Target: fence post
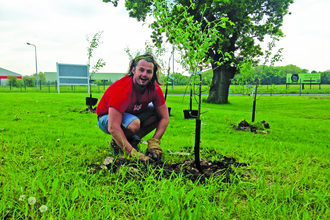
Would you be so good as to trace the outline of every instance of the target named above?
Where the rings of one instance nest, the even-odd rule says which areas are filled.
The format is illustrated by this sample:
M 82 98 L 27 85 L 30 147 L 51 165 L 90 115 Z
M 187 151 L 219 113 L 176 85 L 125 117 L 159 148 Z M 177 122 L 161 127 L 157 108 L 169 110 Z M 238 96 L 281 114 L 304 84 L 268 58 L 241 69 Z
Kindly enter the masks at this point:
M 301 88 L 302 90 L 301 78 L 300 80 L 300 97 L 301 95 Z
M 48 88 L 50 94 L 50 81 L 48 81 Z

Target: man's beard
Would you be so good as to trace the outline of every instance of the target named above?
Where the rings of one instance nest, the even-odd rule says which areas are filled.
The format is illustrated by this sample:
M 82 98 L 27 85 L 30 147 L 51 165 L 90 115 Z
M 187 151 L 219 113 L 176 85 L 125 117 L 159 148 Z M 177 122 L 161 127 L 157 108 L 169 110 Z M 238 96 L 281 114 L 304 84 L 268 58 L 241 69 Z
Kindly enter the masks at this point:
M 151 82 L 151 81 L 150 79 L 147 83 L 143 84 L 141 84 L 137 83 L 138 86 L 142 88 L 146 88 Z M 141 77 L 140 80 L 142 80 Z

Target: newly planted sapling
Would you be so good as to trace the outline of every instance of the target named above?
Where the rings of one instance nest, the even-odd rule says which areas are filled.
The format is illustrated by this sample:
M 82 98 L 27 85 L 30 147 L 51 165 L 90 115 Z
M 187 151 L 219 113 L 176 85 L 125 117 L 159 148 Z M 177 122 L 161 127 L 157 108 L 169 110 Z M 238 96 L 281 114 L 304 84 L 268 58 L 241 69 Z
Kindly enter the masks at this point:
M 87 48 L 87 55 L 88 59 L 87 63 L 89 71 L 89 83 L 90 87 L 89 89 L 90 93 L 90 97 L 86 97 L 86 105 L 88 105 L 89 110 L 93 112 L 94 111 L 92 107 L 92 106 L 96 105 L 97 101 L 97 99 L 96 98 L 92 98 L 92 92 L 91 88 L 92 78 L 99 70 L 101 68 L 105 66 L 106 64 L 102 58 L 99 58 L 96 63 L 92 66 L 92 70 L 90 73 L 90 63 L 91 59 L 93 56 L 93 51 L 103 42 L 100 42 L 101 34 L 102 36 L 103 31 L 99 31 L 101 32 L 97 32 L 90 41 L 88 35 L 86 37 L 87 42 L 88 40 L 89 45 Z
M 93 76 L 98 72 L 100 68 L 104 67 L 106 64 L 106 62 L 102 59 L 104 58 L 99 58 L 96 63 L 92 66 L 92 70 L 90 73 L 90 63 L 91 59 L 93 56 L 93 51 L 103 42 L 100 42 L 101 34 L 102 36 L 103 31 L 100 31 L 95 34 L 91 40 L 90 41 L 88 36 L 87 34 L 86 39 L 89 45 L 87 48 L 87 55 L 88 59 L 87 63 L 89 70 L 89 79 L 91 83 L 91 81 Z M 90 89 L 90 93 L 92 94 L 92 92 Z
M 255 96 L 254 97 L 252 112 L 252 122 L 254 122 L 255 118 L 255 114 L 257 95 L 257 91 L 260 83 L 260 79 L 259 78 L 255 73 L 253 67 L 257 64 L 251 59 L 245 59 L 239 66 L 240 74 L 235 76 L 238 81 L 238 82 L 242 84 L 244 89 L 244 83 L 248 80 L 252 80 L 250 81 L 254 82 L 255 86 L 251 95 L 251 96 Z M 271 36 L 272 41 L 268 43 L 268 48 L 265 52 L 265 57 L 262 70 L 261 71 L 261 75 L 264 71 L 264 69 L 267 63 L 270 62 L 270 66 L 266 68 L 272 69 L 270 68 L 273 67 L 275 62 L 280 61 L 281 61 L 282 55 L 281 55 L 283 48 L 279 49 L 276 54 L 274 54 L 271 58 L 272 51 L 275 46 L 275 41 L 276 41 L 280 40 L 274 35 Z M 281 74 L 277 71 L 277 75 Z
M 204 14 L 207 9 L 206 6 L 200 15 L 205 18 L 203 22 L 197 22 L 194 20 L 194 16 L 189 15 L 188 10 L 195 10 L 195 3 L 191 3 L 189 7 L 187 7 L 180 5 L 169 5 L 167 1 L 157 0 L 153 2 L 155 6 L 153 10 L 152 14 L 156 21 L 148 27 L 154 27 L 158 24 L 158 33 L 160 36 L 163 32 L 167 38 L 167 39 L 179 53 L 181 58 L 180 62 L 183 68 L 188 71 L 191 71 L 193 76 L 192 84 L 200 86 L 199 87 L 198 115 L 196 120 L 195 143 L 195 161 L 197 168 L 201 171 L 199 155 L 201 122 L 200 118 L 201 102 L 201 87 L 202 75 L 201 71 L 203 66 L 207 66 L 210 62 L 217 63 L 220 67 L 220 60 L 211 60 L 210 56 L 207 58 L 206 54 L 211 50 L 213 45 L 222 40 L 217 28 L 219 27 L 226 28 L 226 23 L 233 24 L 226 18 L 221 17 L 211 22 L 204 17 Z M 174 7 L 178 14 L 172 15 L 168 7 Z M 155 43 L 160 48 L 162 41 L 160 40 Z M 223 54 L 220 47 L 217 52 Z M 225 59 L 230 54 L 224 54 Z

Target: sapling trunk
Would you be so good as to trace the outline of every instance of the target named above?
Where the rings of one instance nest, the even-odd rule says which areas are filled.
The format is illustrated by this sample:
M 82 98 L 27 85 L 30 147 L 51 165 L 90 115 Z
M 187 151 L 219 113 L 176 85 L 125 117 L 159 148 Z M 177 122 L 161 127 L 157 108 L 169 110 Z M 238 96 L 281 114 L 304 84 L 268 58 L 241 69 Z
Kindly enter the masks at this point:
M 166 79 L 166 84 L 165 97 L 165 101 L 166 101 L 168 90 L 168 82 L 170 70 L 168 67 L 168 73 Z
M 191 88 L 190 95 L 190 114 L 192 110 L 192 90 Z
M 253 106 L 252 117 L 252 121 L 253 123 L 255 119 L 255 115 L 256 103 L 256 98 L 257 94 L 258 82 L 256 82 L 256 84 L 254 96 Z
M 201 125 L 201 121 L 200 119 L 196 119 L 195 137 L 195 146 L 194 150 L 195 156 L 195 163 L 197 168 L 201 173 L 202 171 L 200 165 L 200 141 Z
M 197 169 L 201 172 L 202 172 L 200 164 L 200 142 L 201 124 L 200 116 L 201 108 L 201 88 L 202 74 L 200 73 L 199 91 L 199 96 L 198 111 L 198 115 L 196 121 L 195 138 L 195 146 L 194 150 L 195 156 L 195 162 Z

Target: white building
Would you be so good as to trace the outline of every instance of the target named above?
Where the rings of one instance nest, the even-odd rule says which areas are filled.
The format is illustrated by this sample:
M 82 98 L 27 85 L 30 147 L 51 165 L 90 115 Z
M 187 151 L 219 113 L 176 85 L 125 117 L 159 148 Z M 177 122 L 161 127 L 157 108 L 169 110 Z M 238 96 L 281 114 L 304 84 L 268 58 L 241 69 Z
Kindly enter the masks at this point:
M 8 76 L 14 76 L 19 79 L 22 79 L 22 75 L 8 70 L 4 69 L 0 67 L 0 86 L 5 86 L 7 84 Z

